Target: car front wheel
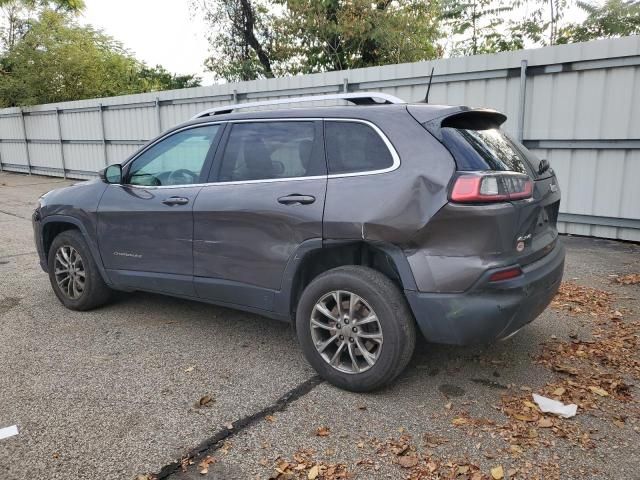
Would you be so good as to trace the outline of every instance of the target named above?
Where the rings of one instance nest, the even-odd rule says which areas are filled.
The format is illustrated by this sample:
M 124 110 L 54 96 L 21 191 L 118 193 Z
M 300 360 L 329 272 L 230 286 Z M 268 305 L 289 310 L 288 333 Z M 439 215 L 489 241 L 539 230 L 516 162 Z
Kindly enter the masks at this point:
M 415 322 L 404 297 L 395 284 L 385 275 L 368 267 L 354 266 L 345 266 L 330 270 L 318 276 L 305 289 L 300 299 L 296 315 L 297 335 L 306 358 L 322 377 L 338 387 L 354 391 L 368 391 L 380 388 L 390 383 L 404 370 L 412 355 L 415 345 Z
M 111 291 L 104 281 L 95 263 L 87 245 L 81 233 L 76 230 L 67 230 L 56 236 L 51 245 L 48 256 L 48 266 L 50 282 L 56 295 L 63 305 L 69 309 L 83 311 L 95 308 L 107 302 L 109 298 Z

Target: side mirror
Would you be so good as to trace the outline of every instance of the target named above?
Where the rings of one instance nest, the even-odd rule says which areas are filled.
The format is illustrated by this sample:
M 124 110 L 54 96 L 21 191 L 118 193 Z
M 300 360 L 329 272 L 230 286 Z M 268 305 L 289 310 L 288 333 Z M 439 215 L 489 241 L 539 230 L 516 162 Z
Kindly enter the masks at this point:
M 115 164 L 107 167 L 99 172 L 99 175 L 102 181 L 106 183 L 113 184 L 120 184 L 122 181 L 122 166 L 119 164 Z

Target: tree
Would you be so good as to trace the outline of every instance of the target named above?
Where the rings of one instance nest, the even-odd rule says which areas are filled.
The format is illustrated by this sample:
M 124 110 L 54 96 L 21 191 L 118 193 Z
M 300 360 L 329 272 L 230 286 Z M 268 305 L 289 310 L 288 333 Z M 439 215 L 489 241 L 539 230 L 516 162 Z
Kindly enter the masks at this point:
M 212 56 L 205 60 L 205 67 L 215 73 L 217 77 L 231 81 L 238 80 L 247 80 L 263 77 L 273 77 L 272 59 L 275 55 L 273 49 L 274 40 L 272 34 L 274 16 L 269 13 L 269 7 L 274 6 L 270 3 L 263 3 L 259 0 L 195 0 L 192 4 L 197 13 L 202 13 L 206 21 L 211 24 L 213 33 L 208 37 L 213 52 Z
M 440 56 L 437 41 L 439 34 L 436 2 L 417 0 L 394 1 L 390 0 L 352 0 L 348 1 L 334 0 L 287 0 L 285 13 L 279 21 L 279 30 L 287 40 L 291 57 L 300 61 L 290 67 L 293 73 L 305 73 L 358 68 L 431 59 Z
M 0 61 L 2 69 L 0 76 L 0 106 L 27 105 L 134 93 L 171 88 L 181 85 L 195 86 L 200 80 L 190 76 L 173 76 L 161 67 L 150 68 L 137 60 L 118 42 L 111 37 L 90 27 L 82 27 L 73 22 L 66 13 L 49 10 L 43 10 L 38 20 L 30 21 L 25 34 Z
M 577 2 L 578 7 L 587 12 L 587 17 L 582 24 L 571 23 L 563 27 L 559 33 L 558 43 L 565 43 L 580 42 L 603 38 L 616 37 L 640 34 L 640 1 L 608 0 L 601 6 L 593 2 Z
M 441 18 L 450 31 L 451 35 L 460 39 L 454 40 L 450 54 L 455 55 L 471 55 L 523 48 L 523 38 L 517 29 L 506 28 L 505 15 L 511 13 L 518 2 L 505 2 L 501 0 L 443 0 Z
M 205 65 L 219 77 L 231 81 L 304 73 L 328 71 L 430 59 L 441 55 L 436 42 L 438 35 L 436 2 L 424 0 L 347 0 L 195 0 L 196 12 L 203 12 L 215 33 L 210 36 L 212 54 Z
M 0 8 L 2 23 L 0 30 L 0 50 L 6 50 L 11 49 L 24 34 L 26 32 L 29 22 L 38 16 L 43 10 L 47 9 L 60 12 L 77 13 L 83 10 L 85 6 L 84 0 L 0 0 Z
M 144 91 L 168 90 L 173 89 L 178 89 L 196 87 L 201 85 L 201 78 L 193 74 L 182 75 L 174 74 L 168 71 L 163 66 L 159 65 L 150 68 L 142 63 L 137 76 L 143 87 Z

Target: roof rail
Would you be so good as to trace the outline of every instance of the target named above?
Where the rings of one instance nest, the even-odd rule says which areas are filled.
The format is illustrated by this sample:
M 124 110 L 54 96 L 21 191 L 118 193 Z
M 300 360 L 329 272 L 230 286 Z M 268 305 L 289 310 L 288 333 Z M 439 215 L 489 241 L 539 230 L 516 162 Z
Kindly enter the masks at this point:
M 309 96 L 286 98 L 265 101 L 242 103 L 215 107 L 203 111 L 195 115 L 191 120 L 212 115 L 217 115 L 230 113 L 236 110 L 285 104 L 332 100 L 345 100 L 354 104 L 359 105 L 392 104 L 405 104 L 406 102 L 394 96 L 388 94 L 375 92 L 364 92 L 360 93 L 347 93 Z

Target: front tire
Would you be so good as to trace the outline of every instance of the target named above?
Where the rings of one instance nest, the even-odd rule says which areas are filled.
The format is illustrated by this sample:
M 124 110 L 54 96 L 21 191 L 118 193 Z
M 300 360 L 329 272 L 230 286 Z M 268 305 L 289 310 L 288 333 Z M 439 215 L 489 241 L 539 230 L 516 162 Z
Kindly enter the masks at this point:
M 343 266 L 328 271 L 315 278 L 306 288 L 300 298 L 296 314 L 297 335 L 306 359 L 322 377 L 334 385 L 347 390 L 362 392 L 378 389 L 390 383 L 404 370 L 414 351 L 416 335 L 415 322 L 403 294 L 391 280 L 381 273 L 368 267 L 354 266 Z
M 109 299 L 111 292 L 110 288 L 106 285 L 100 273 L 87 244 L 80 232 L 76 230 L 66 230 L 54 238 L 48 253 L 48 271 L 51 284 L 55 294 L 63 305 L 71 310 L 86 311 L 105 304 Z

